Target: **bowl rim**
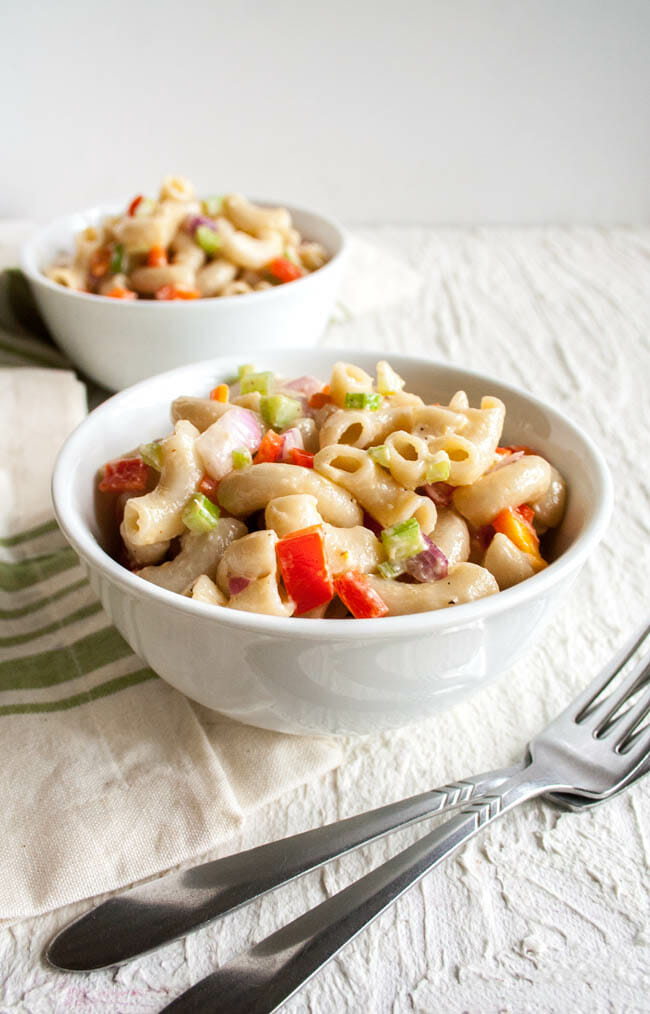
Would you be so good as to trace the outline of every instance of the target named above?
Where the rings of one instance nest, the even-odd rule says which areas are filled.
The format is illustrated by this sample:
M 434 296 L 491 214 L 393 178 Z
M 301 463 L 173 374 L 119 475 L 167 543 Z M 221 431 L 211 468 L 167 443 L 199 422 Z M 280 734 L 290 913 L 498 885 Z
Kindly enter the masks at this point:
M 79 448 L 86 438 L 86 431 L 111 417 L 123 401 L 130 399 L 139 391 L 166 378 L 219 371 L 232 357 L 216 357 L 176 368 L 148 378 L 112 396 L 90 413 L 69 435 L 57 457 L 52 475 L 52 499 L 56 518 L 66 538 L 83 560 L 125 591 L 141 599 L 151 600 L 181 613 L 254 633 L 302 640 L 320 638 L 326 633 L 338 640 L 362 640 L 372 637 L 390 638 L 431 633 L 442 628 L 467 626 L 508 610 L 547 592 L 577 570 L 602 537 L 609 522 L 613 506 L 613 482 L 602 452 L 587 434 L 565 414 L 534 395 L 489 375 L 431 357 L 389 353 L 385 350 L 323 348 L 312 350 L 336 361 L 339 357 L 353 362 L 355 355 L 383 358 L 388 354 L 394 367 L 429 367 L 461 372 L 473 381 L 496 385 L 519 398 L 523 397 L 539 410 L 568 427 L 584 457 L 588 458 L 596 489 L 593 512 L 577 539 L 545 569 L 515 586 L 487 597 L 453 607 L 397 616 L 350 621 L 346 619 L 300 619 L 279 617 L 237 610 L 221 609 L 216 616 L 214 605 L 196 601 L 143 580 L 116 562 L 97 542 L 73 501 L 69 476 L 79 458 Z M 271 349 L 269 360 L 276 355 L 295 355 L 298 362 L 306 351 L 298 347 Z
M 230 305 L 234 302 L 246 305 L 251 297 L 256 297 L 256 303 L 263 299 L 276 298 L 282 293 L 286 296 L 287 284 L 280 285 L 264 290 L 217 298 L 200 298 L 192 300 L 157 300 L 153 299 L 121 300 L 98 294 L 83 292 L 67 288 L 47 278 L 37 263 L 37 249 L 48 233 L 53 232 L 77 219 L 92 219 L 117 213 L 123 209 L 123 204 L 99 204 L 83 210 L 57 217 L 33 232 L 21 246 L 20 257 L 21 269 L 31 282 L 64 296 L 98 305 L 127 306 L 139 312 L 143 312 L 142 308 L 163 307 L 175 307 L 174 312 L 184 311 L 193 312 L 197 307 Z M 292 282 L 291 286 L 306 283 L 339 264 L 348 253 L 349 243 L 344 227 L 335 219 L 318 211 L 297 205 L 254 198 L 254 203 L 264 206 L 285 207 L 293 217 L 295 213 L 309 215 L 319 220 L 336 233 L 337 248 L 322 267 Z

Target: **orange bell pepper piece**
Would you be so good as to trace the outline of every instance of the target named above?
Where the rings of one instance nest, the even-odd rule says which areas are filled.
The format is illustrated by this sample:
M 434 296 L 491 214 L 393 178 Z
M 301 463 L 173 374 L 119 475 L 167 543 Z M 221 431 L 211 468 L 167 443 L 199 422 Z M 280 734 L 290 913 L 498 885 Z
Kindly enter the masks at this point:
M 534 558 L 533 565 L 539 570 L 545 568 L 548 564 L 541 556 L 539 549 L 539 539 L 530 521 L 522 514 L 518 508 L 505 508 L 495 516 L 491 523 L 495 530 L 507 536 L 514 545 Z
M 229 401 L 229 385 L 224 383 L 218 385 L 210 391 L 209 399 L 224 403 Z

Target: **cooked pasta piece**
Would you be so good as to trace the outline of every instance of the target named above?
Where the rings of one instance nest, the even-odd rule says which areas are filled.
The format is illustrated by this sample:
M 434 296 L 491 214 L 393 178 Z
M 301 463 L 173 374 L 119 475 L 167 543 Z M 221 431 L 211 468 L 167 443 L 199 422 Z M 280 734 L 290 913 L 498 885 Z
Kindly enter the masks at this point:
M 293 615 L 294 604 L 282 598 L 278 584 L 279 576 L 275 549 L 278 539 L 274 531 L 266 530 L 251 533 L 233 543 L 227 548 L 217 569 L 217 585 L 223 593 L 229 595 L 228 606 L 235 609 L 281 616 Z
M 205 294 L 199 283 L 200 270 L 206 262 L 206 253 L 194 240 L 189 233 L 183 230 L 178 230 L 170 245 L 173 263 L 178 264 L 184 264 L 191 268 L 194 272 L 198 272 L 197 277 L 197 284 L 203 294 Z M 213 264 L 219 262 L 210 262 Z
M 341 361 L 335 363 L 332 369 L 330 384 L 330 395 L 334 404 L 343 407 L 345 403 L 345 396 L 349 393 L 371 393 L 373 389 L 373 378 L 361 368 L 352 364 Z
M 449 460 L 445 451 L 439 451 L 432 455 L 426 442 L 419 437 L 403 430 L 397 430 L 386 437 L 385 442 L 389 471 L 397 483 L 405 488 L 413 490 L 425 484 L 428 480 L 428 470 L 435 464 L 448 463 Z
M 386 400 L 376 411 L 345 409 L 338 409 L 329 414 L 320 429 L 320 446 L 324 447 L 333 444 L 347 444 L 365 449 L 374 444 L 380 444 L 395 430 L 409 430 L 413 427 L 415 406 L 409 403 L 397 402 L 392 398 Z
M 515 507 L 541 497 L 548 489 L 551 482 L 551 467 L 546 460 L 536 455 L 526 455 L 510 464 L 484 475 L 470 486 L 462 486 L 455 490 L 453 497 L 453 505 L 475 528 L 490 523 L 503 508 Z
M 223 211 L 237 229 L 250 233 L 255 236 L 262 236 L 270 231 L 276 231 L 287 239 L 291 226 L 291 218 L 289 212 L 284 208 L 269 208 L 256 205 L 249 201 L 242 194 L 232 193 L 225 196 L 222 203 Z
M 565 511 L 567 489 L 565 481 L 555 467 L 551 466 L 551 480 L 546 492 L 535 498 L 531 498 L 527 501 L 534 512 L 534 524 L 537 531 L 542 534 L 550 528 L 555 527 L 560 523 Z
M 206 575 L 211 578 L 215 578 L 217 566 L 226 549 L 231 543 L 247 534 L 247 528 L 243 523 L 232 518 L 220 518 L 214 528 L 209 532 L 202 534 L 187 531 L 181 538 L 181 550 L 174 559 L 161 565 L 146 567 L 138 572 L 139 577 L 172 591 L 185 594 L 196 579 L 201 575 Z
M 189 421 L 181 420 L 176 423 L 174 434 L 162 442 L 162 469 L 158 484 L 154 490 L 141 497 L 131 497 L 126 504 L 121 529 L 122 535 L 131 545 L 145 546 L 183 534 L 185 527 L 182 518 L 183 509 L 198 485 L 203 473 L 196 449 L 197 429 Z
M 493 575 L 502 591 L 534 575 L 539 569 L 534 557 L 518 548 L 506 535 L 497 532 L 494 536 L 484 555 L 483 566 Z
M 175 423 L 182 419 L 187 420 L 195 426 L 199 432 L 203 432 L 223 415 L 231 406 L 227 403 L 220 402 L 207 398 L 183 396 L 174 399 L 171 408 L 171 419 Z
M 363 522 L 363 512 L 348 491 L 312 469 L 279 463 L 263 463 L 239 472 L 233 472 L 222 480 L 219 486 L 219 503 L 228 513 L 241 517 L 265 508 L 271 500 L 293 493 L 310 493 L 316 497 L 320 514 L 327 521 L 340 527 L 350 527 Z
M 77 268 L 71 266 L 61 265 L 54 265 L 46 269 L 45 274 L 50 280 L 65 287 L 78 291 L 83 291 L 85 284 L 85 274 Z
M 153 295 L 166 285 L 184 288 L 192 288 L 195 280 L 195 273 L 193 268 L 185 263 L 176 263 L 155 267 L 145 266 L 134 269 L 130 276 L 130 283 L 137 292 L 147 295 Z
M 427 534 L 433 530 L 436 520 L 436 508 L 429 498 L 401 488 L 385 471 L 375 464 L 365 451 L 358 448 L 341 445 L 331 445 L 320 450 L 314 457 L 314 469 L 332 482 L 350 491 L 369 514 L 384 528 L 412 517 L 416 518 L 423 532 Z
M 227 598 L 207 575 L 204 574 L 195 579 L 190 591 L 190 596 L 193 600 L 213 605 L 222 606 L 227 605 Z
M 417 584 L 409 584 L 368 575 L 367 580 L 388 608 L 390 616 L 402 615 L 434 610 L 471 601 L 497 593 L 500 589 L 495 579 L 485 568 L 471 563 L 460 563 L 450 569 L 447 577 L 431 583 Z
M 468 560 L 470 555 L 470 539 L 468 527 L 463 518 L 452 509 L 439 509 L 435 527 L 430 537 L 435 544 L 444 554 L 450 566 Z
M 237 230 L 228 219 L 221 217 L 216 220 L 216 227 L 221 240 L 223 254 L 235 264 L 243 268 L 259 270 L 283 252 L 283 241 L 281 233 L 271 230 L 266 230 L 259 234 L 259 238 L 254 237 L 245 232 Z
M 225 288 L 232 283 L 237 273 L 237 267 L 225 258 L 217 258 L 204 265 L 196 274 L 196 284 L 199 290 L 204 297 L 216 296 L 222 294 Z
M 499 399 L 488 396 L 482 398 L 480 409 L 469 408 L 465 392 L 458 392 L 451 401 L 449 407 L 429 406 L 416 410 L 414 432 L 425 439 L 431 452 L 444 451 L 449 455 L 451 469 L 448 481 L 454 485 L 468 485 L 475 482 L 492 464 L 503 427 L 505 415 L 505 406 Z

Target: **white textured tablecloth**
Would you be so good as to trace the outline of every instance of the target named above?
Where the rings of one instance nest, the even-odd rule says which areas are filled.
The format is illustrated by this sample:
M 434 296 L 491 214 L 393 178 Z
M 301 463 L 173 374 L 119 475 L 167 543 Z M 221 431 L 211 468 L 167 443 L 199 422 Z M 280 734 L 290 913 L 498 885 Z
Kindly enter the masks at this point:
M 410 303 L 334 327 L 323 342 L 436 355 L 519 384 L 561 407 L 590 433 L 605 452 L 614 475 L 617 501 L 610 533 L 572 589 L 564 607 L 528 658 L 463 706 L 419 726 L 350 743 L 347 762 L 317 787 L 299 789 L 285 806 L 271 805 L 246 826 L 236 847 L 246 847 L 354 813 L 461 776 L 515 760 L 529 737 L 588 681 L 626 633 L 649 611 L 650 591 L 650 230 L 542 229 L 443 230 L 384 228 L 364 230 L 364 237 L 392 248 L 422 274 L 423 287 Z M 460 855 L 426 878 L 370 927 L 286 1006 L 287 1014 L 358 1012 L 365 1014 L 463 1014 L 562 1014 L 567 1011 L 615 1014 L 650 1012 L 650 778 L 618 799 L 584 815 L 563 814 L 539 802 L 525 805 L 473 841 Z M 87 906 L 82 904 L 14 926 L 0 934 L 0 1011 L 153 1012 L 216 966 L 378 863 L 421 832 L 411 829 L 343 859 L 182 940 L 121 968 L 85 975 L 56 974 L 39 957 L 49 936 Z

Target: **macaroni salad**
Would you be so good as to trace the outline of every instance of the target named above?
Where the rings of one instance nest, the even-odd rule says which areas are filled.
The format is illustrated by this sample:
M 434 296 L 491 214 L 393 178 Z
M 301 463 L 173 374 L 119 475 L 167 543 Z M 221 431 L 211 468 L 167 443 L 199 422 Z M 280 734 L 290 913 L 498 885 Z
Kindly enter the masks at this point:
M 236 193 L 199 200 L 191 183 L 184 178 L 169 176 L 164 180 L 157 201 L 138 194 L 123 214 L 107 219 L 98 226 L 89 226 L 76 236 L 74 256 L 63 255 L 43 273 L 54 282 L 75 290 L 121 299 L 185 300 L 206 297 L 224 297 L 259 291 L 299 279 L 322 266 L 329 256 L 319 243 L 305 241 L 293 225 L 288 209 L 257 206 Z
M 456 605 L 490 595 L 525 580 L 547 566 L 539 544 L 545 532 L 561 523 L 566 495 L 565 480 L 546 459 L 527 446 L 499 445 L 506 411 L 502 400 L 483 396 L 479 407 L 470 407 L 466 394 L 459 390 L 447 405 L 431 404 L 404 390 L 404 382 L 385 360 L 377 364 L 375 378 L 353 364 L 336 362 L 328 385 L 309 375 L 288 381 L 247 364 L 232 385 L 220 383 L 205 397 L 178 397 L 170 407 L 174 430 L 168 437 L 140 446 L 138 453 L 106 464 L 99 484 L 104 506 L 117 515 L 121 540 L 120 560 L 147 581 L 214 606 L 283 616 L 364 618 L 414 613 Z

